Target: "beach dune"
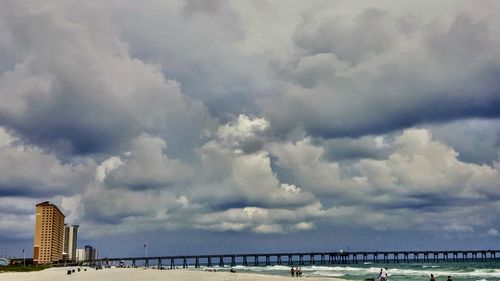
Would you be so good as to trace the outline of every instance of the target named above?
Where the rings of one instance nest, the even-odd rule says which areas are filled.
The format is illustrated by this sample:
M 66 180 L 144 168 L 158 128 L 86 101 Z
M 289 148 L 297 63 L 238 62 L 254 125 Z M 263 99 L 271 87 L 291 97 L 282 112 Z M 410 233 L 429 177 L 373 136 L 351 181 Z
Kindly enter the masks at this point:
M 186 269 L 170 270 L 161 270 L 134 268 L 115 268 L 99 270 L 89 269 L 86 271 L 76 272 L 67 276 L 67 270 L 72 269 L 77 269 L 74 267 L 66 268 L 52 268 L 37 272 L 21 273 L 0 273 L 0 281 L 140 281 L 144 280 L 151 281 L 163 281 L 167 280 L 184 281 L 228 281 L 232 280 L 243 281 L 279 281 L 303 279 L 310 281 L 340 281 L 342 279 L 314 277 L 298 277 L 284 276 L 268 275 L 245 273 L 213 272 Z

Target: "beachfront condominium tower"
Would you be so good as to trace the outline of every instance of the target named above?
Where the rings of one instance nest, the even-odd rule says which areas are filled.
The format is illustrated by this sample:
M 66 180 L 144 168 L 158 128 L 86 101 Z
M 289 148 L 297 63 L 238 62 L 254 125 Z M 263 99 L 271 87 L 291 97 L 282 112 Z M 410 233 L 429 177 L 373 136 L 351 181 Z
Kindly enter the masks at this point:
M 42 264 L 56 262 L 62 260 L 64 232 L 64 222 L 65 216 L 55 205 L 46 201 L 36 205 L 36 215 L 34 239 L 34 246 L 33 259 L 35 263 Z
M 97 250 L 91 246 L 87 245 L 84 247 L 85 255 L 85 260 L 88 261 L 95 260 L 97 257 Z
M 72 261 L 76 261 L 76 255 L 77 237 L 78 225 L 75 225 L 69 226 L 65 224 L 64 231 L 64 238 L 63 255 L 66 255 L 67 259 Z

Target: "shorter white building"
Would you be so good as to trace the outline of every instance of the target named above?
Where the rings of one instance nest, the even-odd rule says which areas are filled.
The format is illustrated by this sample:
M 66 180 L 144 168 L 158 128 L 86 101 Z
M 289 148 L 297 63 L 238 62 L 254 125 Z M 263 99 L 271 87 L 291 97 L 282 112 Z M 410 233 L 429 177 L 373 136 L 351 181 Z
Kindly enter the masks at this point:
M 78 262 L 89 261 L 94 260 L 98 258 L 98 254 L 97 249 L 96 249 L 91 246 L 87 245 L 84 249 L 76 249 L 76 261 Z
M 77 249 L 76 252 L 76 260 L 77 262 L 81 262 L 86 260 L 85 253 L 85 249 Z

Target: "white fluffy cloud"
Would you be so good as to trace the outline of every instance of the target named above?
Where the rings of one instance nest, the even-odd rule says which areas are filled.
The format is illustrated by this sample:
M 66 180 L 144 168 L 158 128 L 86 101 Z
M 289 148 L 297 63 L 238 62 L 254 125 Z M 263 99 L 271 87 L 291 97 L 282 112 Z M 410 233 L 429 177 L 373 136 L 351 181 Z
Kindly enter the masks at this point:
M 254 151 L 260 149 L 265 142 L 264 135 L 270 126 L 268 121 L 263 118 L 257 118 L 251 119 L 245 115 L 239 115 L 236 121 L 234 121 L 219 127 L 216 134 L 218 139 L 221 141 L 224 146 L 244 151 Z
M 494 211 L 496 206 L 488 201 L 488 197 L 498 189 L 497 183 L 500 179 L 500 172 L 496 167 L 462 162 L 455 151 L 446 145 L 433 139 L 429 129 L 408 129 L 389 142 L 385 141 L 381 148 L 391 151 L 385 159 L 364 159 L 343 163 L 334 162 L 325 157 L 325 150 L 311 142 L 309 138 L 293 143 L 274 142 L 253 153 L 244 153 L 233 145 L 229 145 L 221 132 L 233 132 L 232 126 L 237 126 L 238 122 L 231 122 L 220 127 L 214 140 L 208 142 L 198 151 L 202 173 L 190 173 L 191 178 L 187 186 L 181 188 L 186 182 L 169 179 L 154 188 L 134 188 L 116 189 L 114 181 L 105 180 L 88 189 L 83 198 L 85 207 L 91 206 L 86 215 L 98 225 L 102 222 L 123 227 L 123 231 L 133 231 L 136 227 L 123 225 L 132 222 L 143 227 L 154 219 L 155 227 L 168 229 L 191 228 L 221 231 L 248 231 L 258 233 L 281 233 L 310 230 L 326 222 L 330 225 L 351 225 L 383 231 L 412 229 L 416 227 L 431 231 L 436 227 L 449 235 L 470 236 L 479 231 L 487 232 L 496 222 L 495 216 L 481 216 L 483 207 Z M 168 162 L 141 161 L 141 169 L 160 167 L 166 177 L 170 169 L 182 163 L 168 159 L 163 150 L 164 142 L 156 138 L 142 135 L 133 143 L 145 145 L 157 144 L 156 149 L 148 150 L 147 159 L 162 159 Z M 136 166 L 134 155 L 142 149 L 131 150 L 128 160 L 122 161 L 111 157 L 97 168 L 97 172 L 106 165 L 108 175 L 133 175 L 135 172 L 123 172 Z M 288 183 L 279 180 L 270 159 L 275 157 L 277 166 L 292 173 Z M 112 197 L 115 203 L 96 208 Z M 165 178 L 150 173 L 149 180 Z M 139 195 L 144 201 L 132 203 Z M 254 121 L 247 117 L 239 116 L 240 120 Z M 106 226 L 101 224 L 102 231 L 106 232 Z M 133 182 L 131 178 L 121 183 Z M 468 206 L 463 208 L 464 201 Z
M 271 167 L 271 160 L 268 152 L 261 150 L 245 153 L 239 149 L 240 143 L 248 141 L 267 128 L 267 122 L 262 119 L 253 119 L 241 115 L 236 121 L 220 126 L 213 138 L 198 150 L 200 172 L 195 173 L 180 161 L 169 159 L 166 154 L 166 144 L 162 139 L 146 135 L 141 135 L 132 141 L 131 150 L 121 157 L 113 156 L 103 161 L 95 170 L 95 182 L 87 187 L 82 196 L 78 198 L 84 207 L 84 218 L 95 224 L 100 233 L 107 233 L 106 223 L 125 231 L 134 231 L 137 227 L 173 229 L 191 227 L 221 231 L 252 231 L 258 233 L 278 233 L 311 229 L 314 228 L 314 222 L 309 220 L 317 215 L 313 213 L 321 208 L 312 195 L 295 185 L 280 181 Z M 143 225 L 155 220 L 155 225 L 148 227 Z M 123 224 L 132 222 L 136 225 L 127 226 Z M 111 199 L 114 203 L 106 203 Z
M 174 159 L 169 159 L 165 153 L 167 146 L 166 142 L 161 138 L 143 134 L 132 140 L 131 150 L 125 155 L 123 161 L 119 158 L 111 157 L 102 164 L 108 164 L 112 166 L 108 171 L 106 175 L 107 186 L 127 187 L 127 188 L 144 190 L 150 188 L 163 188 L 188 181 L 193 172 L 190 168 L 179 161 Z
M 271 151 L 278 158 L 277 165 L 293 172 L 294 177 L 303 189 L 310 192 L 327 205 L 349 206 L 353 203 L 360 206 L 345 215 L 358 223 L 372 225 L 370 221 L 360 221 L 359 217 L 366 211 L 378 214 L 385 220 L 391 222 L 389 228 L 408 227 L 407 222 L 424 225 L 430 222 L 421 221 L 411 213 L 415 212 L 419 216 L 426 212 L 437 220 L 430 224 L 436 227 L 438 221 L 444 225 L 445 230 L 459 232 L 464 229 L 474 229 L 480 221 L 480 227 L 496 222 L 494 217 L 466 220 L 465 216 L 471 217 L 481 212 L 479 206 L 493 210 L 493 205 L 489 203 L 489 198 L 496 198 L 500 176 L 500 171 L 496 166 L 481 165 L 463 162 L 458 159 L 458 153 L 446 145 L 433 139 L 429 131 L 424 129 L 410 129 L 397 136 L 393 143 L 389 144 L 391 152 L 386 159 L 363 159 L 342 165 L 325 159 L 324 150 L 311 144 L 310 140 L 306 139 L 293 144 L 275 144 Z M 455 208 L 465 203 L 469 206 L 458 213 Z
M 384 145 L 378 147 L 389 152 L 383 159 L 361 159 L 345 162 L 336 162 L 326 157 L 326 150 L 318 143 L 306 138 L 296 142 L 270 141 L 262 134 L 269 124 L 263 119 L 253 119 L 246 116 L 240 116 L 233 121 L 219 127 L 208 142 L 198 150 L 198 173 L 182 161 L 168 158 L 166 141 L 158 137 L 142 134 L 133 139 L 124 154 L 109 157 L 98 164 L 85 164 L 66 166 L 58 162 L 55 156 L 35 148 L 29 149 L 3 130 L 3 139 L 9 140 L 0 150 L 15 155 L 19 154 L 32 160 L 19 163 L 35 165 L 37 156 L 44 159 L 37 169 L 48 168 L 50 172 L 39 170 L 46 175 L 29 177 L 25 174 L 19 176 L 47 186 L 47 196 L 64 195 L 52 197 L 66 213 L 70 222 L 83 222 L 93 229 L 87 235 L 94 236 L 116 232 L 133 233 L 139 229 L 178 229 L 191 228 L 220 231 L 248 231 L 256 233 L 280 233 L 311 230 L 326 222 L 330 225 L 350 225 L 386 231 L 411 229 L 417 226 L 423 229 L 430 229 L 437 226 L 449 236 L 470 237 L 481 231 L 492 237 L 495 220 L 495 204 L 489 202 L 488 197 L 497 196 L 500 179 L 499 167 L 462 162 L 458 157 L 458 153 L 444 143 L 434 140 L 428 129 L 409 129 L 393 138 L 384 138 Z M 240 143 L 258 137 L 266 140 L 258 150 L 243 152 Z M 51 183 L 59 181 L 66 183 L 74 176 L 75 188 L 71 190 Z M 286 182 L 279 178 L 274 165 L 291 173 Z M 491 216 L 480 215 L 484 207 L 493 211 Z M 17 174 L 11 170 L 0 178 L 12 177 Z M 380 142 L 381 136 L 373 137 L 373 143 Z M 424 220 L 420 217 L 424 215 L 432 219 Z M 55 166 L 46 165 L 49 159 Z M 11 217 L 17 212 L 9 211 Z M 466 202 L 467 208 L 460 207 Z M 26 195 L 31 194 L 24 188 Z M 16 163 L 11 159 L 7 163 Z
M 295 143 L 278 143 L 272 146 L 271 150 L 273 155 L 277 157 L 276 164 L 282 168 L 289 169 L 293 172 L 294 177 L 302 188 L 315 194 L 320 197 L 324 195 L 332 196 L 336 194 L 341 194 L 346 195 L 365 192 L 364 187 L 367 187 L 364 183 L 364 179 L 355 177 L 351 178 L 345 178 L 343 172 L 339 163 L 328 161 L 325 157 L 325 153 L 324 148 L 313 145 L 310 139 L 306 138 Z
M 426 130 L 407 130 L 395 140 L 395 150 L 387 160 L 380 161 L 374 160 L 362 160 L 358 166 L 361 171 L 367 170 L 376 173 L 364 174 L 368 180 L 381 178 L 386 179 L 382 187 L 393 193 L 403 193 L 410 196 L 435 194 L 451 198 L 484 196 L 485 192 L 494 191 L 497 187 L 497 183 L 500 178 L 500 172 L 492 166 L 464 163 L 458 159 L 458 153 L 451 148 L 442 143 L 432 140 L 430 132 Z M 381 186 L 376 182 L 369 182 L 374 186 Z M 406 187 L 402 190 L 400 186 Z
M 498 231 L 496 229 L 492 228 L 488 230 L 486 234 L 489 236 L 498 236 Z
M 317 218 L 322 216 L 325 211 L 321 209 L 321 205 L 316 203 L 295 209 L 287 209 L 271 208 L 271 209 L 252 207 L 238 208 L 231 209 L 224 211 L 203 215 L 197 222 L 197 227 L 204 229 L 211 229 L 219 231 L 241 231 L 246 230 L 258 233 L 279 233 L 308 230 L 314 228 L 314 222 Z

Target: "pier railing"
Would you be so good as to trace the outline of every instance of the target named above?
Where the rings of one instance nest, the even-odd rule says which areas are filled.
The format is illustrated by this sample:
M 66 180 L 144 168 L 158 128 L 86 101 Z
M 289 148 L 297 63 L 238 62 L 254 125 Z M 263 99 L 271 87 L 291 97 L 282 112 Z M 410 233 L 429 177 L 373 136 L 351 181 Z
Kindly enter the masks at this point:
M 189 255 L 142 257 L 127 257 L 105 258 L 89 261 L 86 262 L 93 265 L 108 266 L 120 264 L 133 267 L 140 266 L 156 266 L 159 268 L 175 268 L 180 267 L 185 268 L 191 266 L 198 268 L 203 266 L 208 267 L 220 266 L 219 267 L 242 265 L 243 266 L 269 266 L 273 265 L 296 266 L 315 265 L 369 263 L 417 263 L 421 262 L 425 263 L 438 262 L 465 262 L 471 261 L 484 262 L 499 261 L 500 255 L 500 250 L 458 250 L 456 251 L 376 251 L 364 252 L 360 251 L 350 252 L 346 251 L 334 252 L 311 252 L 277 253 L 237 254 L 205 255 Z

